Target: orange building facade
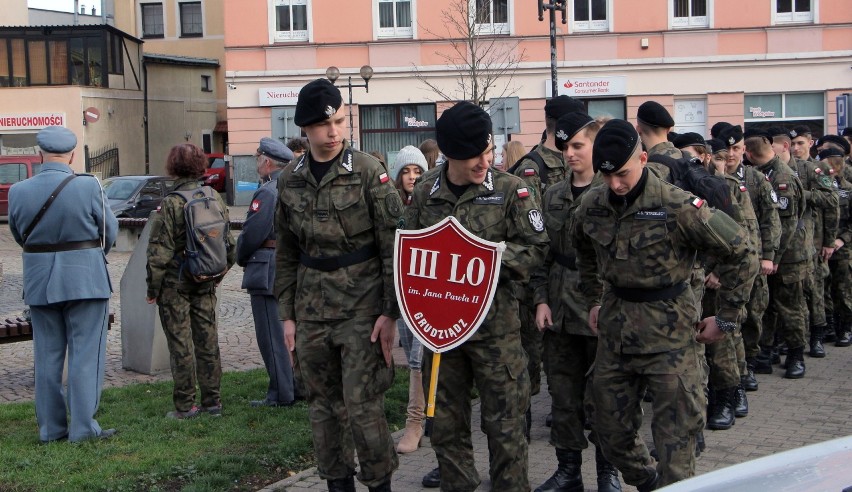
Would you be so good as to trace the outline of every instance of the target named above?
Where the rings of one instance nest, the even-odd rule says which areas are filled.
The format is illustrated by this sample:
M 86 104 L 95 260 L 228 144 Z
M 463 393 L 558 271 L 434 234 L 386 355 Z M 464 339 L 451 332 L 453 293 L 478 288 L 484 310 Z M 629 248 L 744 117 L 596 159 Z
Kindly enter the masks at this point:
M 467 36 L 457 27 L 472 26 L 479 48 L 490 46 L 492 58 L 484 57 L 480 73 L 495 75 L 487 94 L 493 111 L 505 104 L 518 115 L 519 125 L 494 129 L 496 139 L 519 140 L 528 147 L 538 142 L 544 126 L 543 104 L 551 92 L 548 12 L 540 23 L 535 1 L 518 0 L 300 0 L 225 0 L 225 57 L 229 151 L 234 157 L 252 155 L 260 138 L 271 135 L 283 139 L 299 135 L 291 120 L 297 93 L 306 82 L 325 76 L 327 67 L 338 67 L 341 75 L 337 83 L 348 103 L 347 83 L 351 75 L 354 144 L 366 151 L 378 150 L 391 159 L 397 149 L 434 135 L 434 121 L 452 101 L 472 97 L 460 89 L 467 66 L 458 55 Z M 556 46 L 558 92 L 584 99 L 591 114 L 634 119 L 639 104 L 652 98 L 667 107 L 676 119 L 676 131 L 696 131 L 709 137 L 709 128 L 719 120 L 748 126 L 766 124 L 808 124 L 818 134 L 837 132 L 836 97 L 852 92 L 852 11 L 847 0 L 664 0 L 567 0 L 567 22 L 563 25 L 557 13 Z M 369 64 L 374 72 L 366 93 L 358 68 Z M 468 8 L 484 8 L 473 17 L 463 12 Z

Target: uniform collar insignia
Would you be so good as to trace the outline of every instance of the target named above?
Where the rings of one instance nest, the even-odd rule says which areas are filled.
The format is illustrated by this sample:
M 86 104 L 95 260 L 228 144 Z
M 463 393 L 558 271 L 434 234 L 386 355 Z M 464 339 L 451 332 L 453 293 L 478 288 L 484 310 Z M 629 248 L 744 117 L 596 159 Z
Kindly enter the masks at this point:
M 441 177 L 440 172 L 437 177 L 435 182 L 432 187 L 429 194 L 430 197 L 436 193 L 440 188 L 441 186 L 440 181 L 441 183 Z
M 487 175 L 485 180 L 483 184 L 487 190 L 491 191 L 495 190 L 494 189 L 493 178 L 493 173 L 491 169 L 487 170 Z
M 302 155 L 299 161 L 293 171 L 293 172 L 297 172 L 304 164 L 306 159 L 307 153 L 306 153 Z
M 745 177 L 744 176 L 744 168 L 742 164 L 738 167 L 737 174 L 737 176 L 741 178 Z
M 347 148 L 341 160 L 341 166 L 349 172 L 351 173 L 353 170 L 353 153 L 351 149 Z

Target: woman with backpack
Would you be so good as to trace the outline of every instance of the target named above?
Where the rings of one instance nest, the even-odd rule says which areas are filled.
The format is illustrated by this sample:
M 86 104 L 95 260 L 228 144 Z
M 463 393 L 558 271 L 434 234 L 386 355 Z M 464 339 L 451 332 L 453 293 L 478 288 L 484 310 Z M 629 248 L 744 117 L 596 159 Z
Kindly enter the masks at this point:
M 173 191 L 163 199 L 160 208 L 149 216 L 150 236 L 147 252 L 147 303 L 157 303 L 162 326 L 166 336 L 174 385 L 173 398 L 175 410 L 167 413 L 166 418 L 183 419 L 196 417 L 201 411 L 218 417 L 222 410 L 220 395 L 221 365 L 217 333 L 216 288 L 226 272 L 235 262 L 236 242 L 230 234 L 228 210 L 221 196 L 213 188 L 199 186 L 199 179 L 203 177 L 207 162 L 203 150 L 192 144 L 187 143 L 174 146 L 167 156 L 166 173 L 175 179 Z M 211 210 L 216 213 L 214 227 L 206 230 L 204 240 L 220 249 L 197 248 L 196 236 L 201 228 L 187 228 L 187 220 L 195 222 L 193 203 L 204 203 L 205 214 Z M 223 263 L 219 272 L 206 272 L 198 269 L 199 264 Z M 196 381 L 201 391 L 200 407 L 196 405 Z M 226 258 L 204 258 L 220 250 Z

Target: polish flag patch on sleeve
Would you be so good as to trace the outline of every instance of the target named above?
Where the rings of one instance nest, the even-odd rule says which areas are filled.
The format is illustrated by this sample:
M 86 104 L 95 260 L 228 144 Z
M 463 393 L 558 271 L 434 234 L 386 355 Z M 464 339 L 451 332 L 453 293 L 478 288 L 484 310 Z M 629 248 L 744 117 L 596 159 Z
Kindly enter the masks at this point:
M 695 208 L 699 209 L 703 206 L 705 202 L 703 199 L 699 198 L 695 198 L 691 203 Z
M 525 187 L 517 190 L 517 194 L 519 198 L 525 198 L 529 196 L 529 192 L 527 188 Z
M 781 191 L 787 190 L 787 184 L 782 183 L 778 185 L 778 189 Z
M 259 199 L 254 199 L 256 200 L 253 200 L 250 206 L 252 211 L 258 211 L 261 205 L 261 203 Z
M 387 173 L 383 173 L 379 175 L 380 182 L 383 184 L 388 182 L 389 181 L 389 177 Z
M 536 172 L 535 170 L 531 168 L 526 168 L 528 169 L 524 169 L 524 176 L 532 176 L 536 174 Z

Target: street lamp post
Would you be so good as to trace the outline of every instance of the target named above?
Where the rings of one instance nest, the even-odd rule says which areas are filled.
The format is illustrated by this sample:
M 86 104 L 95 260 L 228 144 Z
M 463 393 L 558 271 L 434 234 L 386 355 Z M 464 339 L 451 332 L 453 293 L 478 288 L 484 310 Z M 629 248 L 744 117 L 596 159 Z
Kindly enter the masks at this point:
M 366 92 L 369 92 L 369 81 L 372 77 L 374 72 L 372 67 L 368 65 L 364 65 L 360 69 L 359 73 L 364 82 L 363 84 L 353 84 L 351 75 L 347 76 L 348 98 L 349 121 L 350 131 L 350 145 L 353 145 L 354 139 L 354 126 L 352 109 L 353 99 L 353 87 L 364 87 Z M 334 85 L 340 76 L 340 71 L 336 66 L 327 67 L 326 76 Z
M 550 0 L 547 4 L 542 0 L 538 0 L 538 18 L 540 22 L 544 20 L 543 13 L 545 9 L 549 10 L 550 41 L 551 55 L 551 75 L 552 93 L 551 97 L 556 97 L 558 93 L 556 60 L 557 56 L 556 37 L 555 10 L 561 11 L 561 20 L 562 24 L 567 24 L 566 0 Z

